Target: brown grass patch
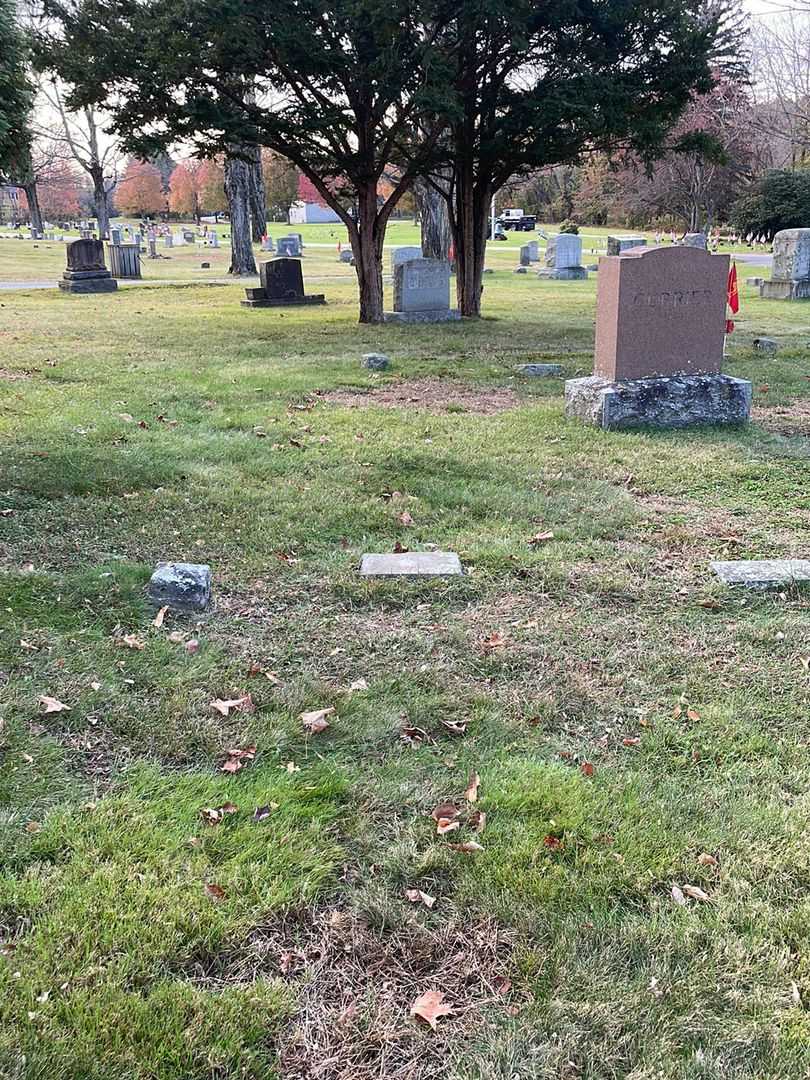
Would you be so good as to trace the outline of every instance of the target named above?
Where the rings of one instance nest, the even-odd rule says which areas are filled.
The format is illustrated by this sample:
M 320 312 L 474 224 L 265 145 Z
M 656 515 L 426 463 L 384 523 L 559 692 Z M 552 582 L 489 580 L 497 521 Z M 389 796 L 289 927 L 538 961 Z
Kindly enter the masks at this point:
M 32 372 L 27 370 L 13 370 L 0 367 L 0 380 L 17 381 L 29 380 L 32 376 Z
M 788 406 L 774 406 L 770 407 L 756 406 L 752 408 L 752 420 L 765 430 L 772 433 L 787 436 L 810 436 L 810 400 L 799 400 Z
M 253 931 L 243 952 L 216 963 L 215 970 L 194 976 L 195 983 L 209 989 L 254 982 L 257 978 L 278 977 L 290 982 L 298 990 L 298 1007 L 280 1038 L 278 1047 L 280 1071 L 285 1080 L 432 1080 L 446 1074 L 453 1058 L 462 1055 L 471 1040 L 514 1007 L 516 996 L 506 981 L 514 945 L 508 933 L 489 918 L 469 925 L 450 923 L 432 929 L 413 918 L 405 927 L 387 931 L 372 928 L 355 915 L 337 908 L 288 915 Z M 441 990 L 455 1012 L 439 1020 L 437 1032 L 410 1016 L 411 1003 L 428 989 Z
M 427 378 L 387 385 L 367 392 L 349 389 L 332 391 L 324 395 L 324 399 L 330 403 L 351 408 L 373 405 L 382 407 L 421 410 L 439 414 L 458 411 L 479 415 L 493 415 L 516 407 L 520 402 L 519 396 L 513 389 L 505 387 L 477 387 L 466 384 L 454 384 L 445 380 Z

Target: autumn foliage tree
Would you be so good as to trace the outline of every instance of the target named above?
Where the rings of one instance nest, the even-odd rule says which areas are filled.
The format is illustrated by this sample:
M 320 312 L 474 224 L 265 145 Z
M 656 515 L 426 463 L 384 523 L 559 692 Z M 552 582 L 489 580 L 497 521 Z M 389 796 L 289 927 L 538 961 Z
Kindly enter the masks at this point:
M 202 206 L 200 197 L 201 189 L 201 175 L 203 163 L 197 159 L 189 158 L 176 166 L 170 175 L 168 201 L 170 211 L 175 214 L 192 217 L 195 222 L 199 225 Z
M 166 208 L 166 197 L 163 191 L 160 171 L 148 162 L 131 159 L 127 166 L 116 193 L 116 205 L 123 215 L 138 217 L 160 214 Z
M 82 176 L 71 162 L 56 160 L 38 178 L 38 193 L 41 212 L 50 220 L 74 217 L 80 213 L 81 207 L 80 200 L 85 191 Z

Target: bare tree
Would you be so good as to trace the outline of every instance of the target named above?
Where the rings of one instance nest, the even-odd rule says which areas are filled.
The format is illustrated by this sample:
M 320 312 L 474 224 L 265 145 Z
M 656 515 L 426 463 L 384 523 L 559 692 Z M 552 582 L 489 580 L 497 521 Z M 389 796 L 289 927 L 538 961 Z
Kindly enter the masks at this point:
M 756 103 L 753 119 L 758 129 L 767 136 L 771 151 L 771 166 L 793 168 L 806 165 L 810 156 L 810 4 L 797 5 L 757 20 L 752 29 L 752 74 Z
M 104 134 L 102 117 L 91 107 L 85 107 L 78 113 L 72 113 L 65 107 L 63 91 L 56 79 L 50 79 L 41 83 L 40 92 L 52 116 L 52 123 L 43 123 L 40 129 L 42 134 L 56 143 L 61 143 L 69 155 L 90 178 L 92 189 L 92 199 L 98 224 L 99 238 L 104 239 L 109 237 L 110 199 L 118 182 L 119 165 L 122 157 L 118 144 Z

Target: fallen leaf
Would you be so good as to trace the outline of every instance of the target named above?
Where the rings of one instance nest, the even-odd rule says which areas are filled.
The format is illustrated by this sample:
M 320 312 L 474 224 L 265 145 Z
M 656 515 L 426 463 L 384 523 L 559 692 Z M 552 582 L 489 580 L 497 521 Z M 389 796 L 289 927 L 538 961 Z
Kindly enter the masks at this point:
M 721 610 L 722 605 L 717 600 L 709 598 L 697 600 L 697 605 L 713 611 Z
M 485 850 L 484 847 L 475 841 L 467 841 L 462 843 L 450 843 L 446 846 L 456 851 L 464 853 L 473 853 Z
M 196 639 L 191 639 L 185 643 L 185 650 L 190 654 L 196 654 L 199 650 L 199 641 Z
M 677 885 L 673 885 L 671 889 L 671 895 L 676 904 L 680 906 L 686 906 L 686 900 L 683 892 Z
M 455 721 L 449 720 L 442 720 L 441 723 L 448 731 L 455 735 L 461 735 L 466 733 L 467 725 L 468 721 L 464 720 Z
M 221 886 L 211 883 L 205 884 L 205 893 L 215 901 L 220 901 L 226 898 L 226 892 Z
M 127 634 L 120 639 L 119 644 L 135 650 L 143 650 L 145 647 L 145 643 L 141 641 L 135 634 Z
M 427 908 L 432 909 L 436 902 L 436 898 L 431 896 L 420 890 L 415 888 L 410 888 L 405 890 L 406 898 L 412 903 L 423 903 Z
M 637 747 L 640 743 L 640 737 L 626 737 L 622 739 L 622 745 L 626 747 Z
M 408 511 L 403 511 L 398 515 L 397 519 L 400 524 L 404 526 L 411 526 L 414 524 L 414 520 Z
M 160 608 L 151 624 L 156 628 L 161 628 L 163 625 L 164 619 L 167 612 L 169 609 L 167 605 Z
M 420 995 L 411 1006 L 410 1015 L 426 1021 L 435 1032 L 438 1017 L 453 1014 L 453 1006 L 444 1002 L 445 995 L 442 991 L 429 990 Z
M 295 556 L 294 552 L 289 553 L 282 551 L 278 551 L 274 554 L 278 560 L 289 565 L 294 565 L 299 561 Z
M 693 885 L 685 884 L 682 888 L 683 893 L 693 899 L 705 902 L 710 902 L 710 897 L 701 888 Z
M 459 809 L 452 803 L 447 802 L 437 805 L 431 812 L 431 816 L 435 821 L 446 820 L 452 820 L 459 816 Z
M 594 765 L 587 761 L 586 761 L 581 764 L 580 769 L 581 774 L 586 777 L 592 777 L 594 774 Z
M 442 818 L 437 819 L 437 834 L 442 835 L 459 829 L 461 824 L 458 819 Z
M 40 832 L 42 827 L 40 823 L 34 820 L 27 822 L 25 827 L 25 831 L 30 834 L 34 834 Z
M 42 714 L 55 713 L 66 711 L 70 711 L 70 707 L 59 700 L 53 697 L 46 695 L 41 695 L 38 700 L 42 707 Z
M 494 981 L 494 986 L 498 995 L 505 995 L 512 989 L 512 983 L 510 979 L 504 976 L 497 976 Z
M 401 736 L 404 741 L 412 745 L 417 745 L 429 740 L 429 736 L 425 730 L 421 728 L 412 726 L 406 726 L 401 729 Z
M 205 808 L 200 811 L 200 815 L 207 824 L 214 825 L 218 824 L 223 820 L 226 815 L 236 813 L 239 808 L 231 802 L 227 802 L 218 808 Z
M 368 684 L 365 678 L 361 677 L 350 684 L 349 688 L 349 692 L 360 691 L 368 689 Z
M 239 698 L 235 699 L 216 699 L 210 703 L 212 708 L 225 717 L 229 716 L 231 710 L 250 712 L 255 711 L 255 706 L 249 693 Z
M 253 815 L 253 822 L 259 822 L 264 820 L 271 816 L 272 811 L 277 810 L 280 804 L 273 802 L 256 808 Z
M 477 800 L 478 794 L 478 790 L 480 783 L 480 776 L 476 771 L 470 774 L 467 788 L 465 792 L 465 798 L 469 803 L 473 803 Z
M 708 853 L 704 852 L 697 857 L 697 864 L 704 866 L 717 866 L 718 862 L 717 858 Z
M 227 758 L 221 767 L 221 771 L 234 773 L 242 769 L 246 761 L 251 761 L 255 758 L 256 750 L 256 746 L 251 746 L 244 749 L 230 749 L 226 751 Z
M 491 637 L 482 640 L 481 645 L 484 651 L 488 653 L 500 648 L 505 647 L 506 641 L 502 632 L 496 631 L 489 636 Z
M 330 722 L 325 718 L 335 713 L 334 706 L 322 709 L 302 713 L 299 718 L 307 732 L 311 734 L 316 734 L 325 730 L 330 727 Z
M 393 553 L 399 554 L 404 553 L 408 553 L 409 549 L 405 546 L 404 546 L 397 540 L 394 545 L 393 549 Z
M 529 545 L 536 546 L 551 540 L 555 537 L 553 531 L 546 531 L 534 534 L 528 541 Z
M 186 634 L 181 631 L 174 631 L 168 634 L 168 640 L 173 643 L 181 643 L 184 641 Z
M 562 849 L 563 845 L 562 841 L 557 837 L 552 835 L 548 835 L 543 838 L 543 843 L 546 848 L 553 851 L 557 851 Z
M 692 721 L 699 721 L 701 718 L 699 714 L 695 709 L 689 708 L 687 711 L 687 718 Z
M 292 774 L 301 771 L 299 766 L 292 761 L 288 761 L 284 766 L 281 766 L 287 773 Z
M 479 834 L 483 832 L 486 824 L 486 812 L 478 810 L 470 814 L 467 820 L 469 826 Z

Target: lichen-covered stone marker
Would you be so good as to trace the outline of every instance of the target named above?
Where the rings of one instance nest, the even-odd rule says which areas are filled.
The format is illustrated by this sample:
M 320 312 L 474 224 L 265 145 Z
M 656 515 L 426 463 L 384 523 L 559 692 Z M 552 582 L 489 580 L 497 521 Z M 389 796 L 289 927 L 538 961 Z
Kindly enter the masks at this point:
M 398 554 L 372 553 L 362 555 L 360 574 L 365 577 L 432 577 L 461 575 L 463 571 L 458 554 L 451 552 L 418 552 Z
M 786 559 L 752 560 L 716 561 L 709 566 L 725 585 L 761 589 L 775 588 L 795 585 L 810 585 L 810 560 Z
M 168 606 L 176 610 L 190 612 L 201 612 L 209 607 L 211 599 L 212 575 L 209 565 L 177 562 L 177 563 L 159 563 L 149 582 L 148 592 L 150 600 L 157 606 Z

